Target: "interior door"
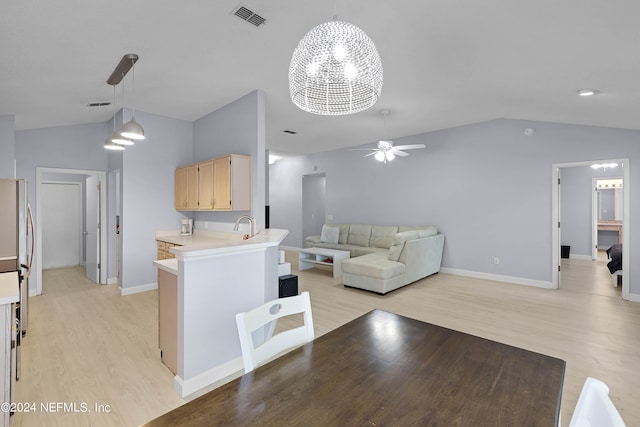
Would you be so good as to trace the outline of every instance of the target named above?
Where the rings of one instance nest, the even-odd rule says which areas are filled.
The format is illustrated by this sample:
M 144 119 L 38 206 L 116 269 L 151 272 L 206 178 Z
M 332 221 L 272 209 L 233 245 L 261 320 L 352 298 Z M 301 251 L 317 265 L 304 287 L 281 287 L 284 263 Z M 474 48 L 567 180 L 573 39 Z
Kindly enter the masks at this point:
M 42 220 L 42 263 L 44 269 L 67 267 L 81 265 L 81 237 L 82 217 L 81 182 L 47 182 L 42 185 L 41 203 L 43 215 Z
M 85 247 L 85 273 L 87 278 L 96 283 L 100 283 L 100 199 L 101 186 L 97 176 L 91 176 L 86 179 L 86 212 Z

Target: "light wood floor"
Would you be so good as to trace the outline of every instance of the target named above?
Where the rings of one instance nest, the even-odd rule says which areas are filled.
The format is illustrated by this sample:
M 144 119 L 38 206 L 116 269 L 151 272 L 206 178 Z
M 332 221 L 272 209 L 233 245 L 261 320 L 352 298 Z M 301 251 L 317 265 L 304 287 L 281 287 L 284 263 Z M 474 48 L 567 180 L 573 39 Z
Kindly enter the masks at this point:
M 316 337 L 374 308 L 378 308 L 560 358 L 567 362 L 562 404 L 562 425 L 567 425 L 586 376 L 593 376 L 606 382 L 611 389 L 611 397 L 628 425 L 640 425 L 640 407 L 637 403 L 640 379 L 640 304 L 621 301 L 619 288 L 614 290 L 603 259 L 597 261 L 563 260 L 562 289 L 555 291 L 443 274 L 433 276 L 383 296 L 346 288 L 332 279 L 330 272 L 322 267 L 298 272 L 295 252 L 287 252 L 287 261 L 292 262 L 292 273 L 298 275 L 300 291 L 308 290 L 311 295 Z M 86 403 L 91 413 L 45 413 L 38 408 L 36 412 L 14 414 L 12 426 L 136 426 L 184 403 L 172 389 L 173 376 L 160 362 L 157 347 L 157 293 L 153 291 L 121 297 L 116 285 L 100 286 L 84 280 L 82 268 L 44 271 L 43 280 L 43 295 L 31 298 L 29 331 L 24 341 L 22 377 L 17 386 L 17 401 L 33 403 L 48 402 Z M 95 403 L 110 405 L 110 413 L 95 413 Z

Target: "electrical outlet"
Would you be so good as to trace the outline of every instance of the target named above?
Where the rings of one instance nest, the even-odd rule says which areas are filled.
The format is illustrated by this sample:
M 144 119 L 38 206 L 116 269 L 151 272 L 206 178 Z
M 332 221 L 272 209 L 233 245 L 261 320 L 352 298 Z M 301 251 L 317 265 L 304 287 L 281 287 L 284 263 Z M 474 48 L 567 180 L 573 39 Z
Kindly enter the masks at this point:
M 329 214 L 328 216 L 327 214 L 327 220 L 332 221 L 334 219 L 333 215 Z
M 496 265 L 500 264 L 500 259 L 498 257 L 494 257 L 494 264 Z

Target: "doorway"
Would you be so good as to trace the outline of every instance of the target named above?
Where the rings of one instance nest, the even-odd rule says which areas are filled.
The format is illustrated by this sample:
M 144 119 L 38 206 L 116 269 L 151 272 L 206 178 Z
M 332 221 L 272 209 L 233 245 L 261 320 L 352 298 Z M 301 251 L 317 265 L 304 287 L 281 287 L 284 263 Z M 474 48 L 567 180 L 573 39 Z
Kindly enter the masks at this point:
M 45 213 L 45 209 L 43 209 L 43 186 L 46 180 L 45 177 L 49 174 L 60 174 L 90 176 L 95 176 L 99 183 L 106 183 L 106 175 L 105 171 L 67 169 L 58 168 L 36 167 L 36 216 L 35 220 L 36 250 L 35 274 L 36 282 L 36 289 L 35 294 L 39 296 L 42 292 L 43 247 L 43 240 L 42 229 Z M 99 246 L 95 249 L 100 253 L 96 256 L 99 261 L 100 265 L 107 265 L 107 250 L 106 227 L 100 227 Z M 98 216 L 100 224 L 105 224 L 106 212 L 106 191 L 101 191 L 99 197 L 99 212 Z M 96 282 L 102 284 L 106 284 L 106 274 L 105 269 L 100 269 Z
M 561 256 L 560 244 L 566 245 L 570 242 L 564 240 L 562 230 L 566 228 L 574 213 L 570 212 L 563 212 L 562 207 L 570 206 L 562 201 L 572 197 L 572 193 L 566 191 L 562 183 L 566 181 L 561 177 L 563 169 L 566 175 L 574 172 L 575 168 L 587 168 L 596 163 L 619 163 L 623 181 L 628 183 L 630 176 L 629 158 L 581 162 L 552 164 L 552 266 L 552 288 L 557 289 L 561 286 Z M 631 225 L 631 218 L 629 214 L 630 198 L 629 185 L 623 187 L 622 208 L 624 220 L 622 226 L 623 262 L 622 298 L 629 300 L 629 245 L 630 241 L 628 231 Z M 597 259 L 597 251 L 593 249 L 597 242 L 589 231 L 594 221 L 592 207 L 590 209 L 592 193 L 591 176 L 585 178 L 584 188 L 586 192 L 586 207 L 581 205 L 582 213 L 588 224 L 582 236 L 586 238 L 588 242 L 586 249 L 578 250 L 576 257 L 593 258 L 595 253 Z
M 305 236 L 317 235 L 321 233 L 322 227 L 325 222 L 326 210 L 325 206 L 326 198 L 326 178 L 324 173 L 303 175 L 302 196 L 302 228 L 303 232 L 302 239 L 302 247 L 304 247 L 304 240 Z
M 79 265 L 83 263 L 82 238 L 82 186 L 80 182 L 46 181 L 42 183 L 41 207 L 46 214 L 43 218 L 42 225 L 43 269 L 61 268 Z

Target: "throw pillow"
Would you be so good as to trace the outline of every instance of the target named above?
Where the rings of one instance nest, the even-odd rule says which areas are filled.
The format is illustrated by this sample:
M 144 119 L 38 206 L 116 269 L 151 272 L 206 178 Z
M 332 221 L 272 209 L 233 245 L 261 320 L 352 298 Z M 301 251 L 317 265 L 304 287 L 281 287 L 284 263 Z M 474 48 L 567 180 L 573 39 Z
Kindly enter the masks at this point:
M 321 242 L 336 244 L 338 243 L 339 233 L 339 227 L 329 226 L 324 224 L 322 228 L 321 237 Z

